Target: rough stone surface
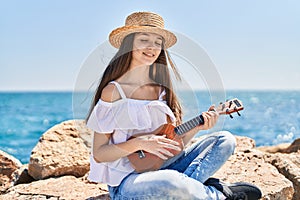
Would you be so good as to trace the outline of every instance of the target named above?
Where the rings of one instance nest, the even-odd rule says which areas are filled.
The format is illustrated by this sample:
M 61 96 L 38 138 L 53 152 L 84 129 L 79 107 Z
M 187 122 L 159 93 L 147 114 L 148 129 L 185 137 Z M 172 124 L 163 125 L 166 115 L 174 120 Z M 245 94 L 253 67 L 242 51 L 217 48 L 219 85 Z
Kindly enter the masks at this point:
M 82 120 L 70 120 L 62 123 L 53 127 L 43 134 L 35 148 L 33 149 L 29 165 L 20 166 L 19 162 L 15 161 L 14 167 L 5 167 L 10 165 L 10 160 L 15 160 L 8 155 L 2 156 L 1 161 L 1 184 L 0 199 L 90 199 L 109 199 L 107 185 L 88 182 L 86 178 L 89 170 L 89 153 L 91 145 L 92 131 L 86 128 Z M 249 138 L 236 136 L 237 142 L 237 147 L 235 152 L 225 164 L 214 176 L 228 182 L 235 182 L 242 181 L 252 183 L 261 188 L 264 200 L 299 200 L 300 182 L 300 160 L 299 139 L 292 143 L 273 147 L 271 151 L 269 147 L 261 148 L 255 148 L 255 141 Z M 278 151 L 282 153 L 268 153 Z M 4 188 L 2 183 L 7 183 Z M 199 139 L 193 139 L 192 143 Z M 31 177 L 32 175 L 36 180 Z
M 16 182 L 15 181 L 15 185 L 20 184 L 26 183 L 30 183 L 36 180 L 31 176 L 28 173 L 28 164 L 24 164 L 21 168 L 18 169 L 18 172 L 19 176 Z
M 266 161 L 267 161 L 276 167 L 281 174 L 282 174 L 293 183 L 293 188 L 294 186 L 295 193 L 293 197 L 293 200 L 299 200 L 300 198 L 300 152 L 298 153 L 284 154 L 280 153 L 272 154 L 266 154 L 264 157 Z
M 91 131 L 84 127 L 84 125 L 79 123 L 81 121 L 71 120 L 57 125 L 53 127 L 43 134 L 38 143 L 32 151 L 28 168 L 28 172 L 31 176 L 37 180 L 52 177 L 66 175 L 73 175 L 77 177 L 84 176 L 89 170 L 89 150 L 80 136 L 80 132 L 86 132 Z
M 35 199 L 40 199 L 38 200 L 46 199 L 69 200 L 73 199 L 74 200 L 85 199 L 94 200 L 92 199 L 102 200 L 109 199 L 107 185 L 90 183 L 83 178 L 77 178 L 73 176 L 62 176 L 64 177 L 50 178 L 45 180 L 41 180 L 37 181 L 27 184 L 21 184 L 16 186 L 9 189 L 8 193 L 4 194 L 5 195 L 0 196 L 0 199 L 11 200 L 16 199 L 20 200 Z
M 300 138 L 297 138 L 292 144 L 288 143 L 285 143 L 274 146 L 265 146 L 257 148 L 259 149 L 259 150 L 271 153 L 291 153 L 300 151 Z
M 280 199 L 285 200 L 292 199 L 294 191 L 292 183 L 281 174 L 278 171 L 275 167 L 268 163 L 264 162 L 263 157 L 263 153 L 256 150 L 251 150 L 246 152 L 242 152 L 236 151 L 234 155 L 230 157 L 230 158 L 225 164 L 214 176 L 224 181 L 229 183 L 240 182 L 247 182 L 255 185 L 259 187 L 262 191 L 263 195 L 263 199 L 267 200 L 272 199 Z
M 267 200 L 271 199 L 282 200 L 292 199 L 294 191 L 292 183 L 286 178 L 281 174 L 278 171 L 275 167 L 264 160 L 264 152 L 254 149 L 255 145 L 254 140 L 246 137 L 242 137 L 236 136 L 237 142 L 237 146 L 234 153 L 225 164 L 214 176 L 223 180 L 223 181 L 231 183 L 236 182 L 246 182 L 251 183 L 259 187 L 262 191 L 263 195 L 263 199 Z
M 21 162 L 19 160 L 3 151 L 0 150 L 0 192 L 2 192 L 9 188 L 10 187 L 12 187 L 18 179 L 18 178 L 20 174 L 19 170 L 22 166 Z

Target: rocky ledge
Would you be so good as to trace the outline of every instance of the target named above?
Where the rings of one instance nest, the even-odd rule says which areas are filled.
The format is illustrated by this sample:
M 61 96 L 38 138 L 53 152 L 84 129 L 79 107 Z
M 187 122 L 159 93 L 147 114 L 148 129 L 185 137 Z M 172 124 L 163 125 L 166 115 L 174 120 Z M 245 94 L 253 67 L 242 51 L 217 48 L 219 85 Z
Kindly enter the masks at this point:
M 42 135 L 39 141 L 32 151 L 29 164 L 23 165 L 15 158 L 0 150 L 0 159 L 1 163 L 0 174 L 0 199 L 62 199 L 109 199 L 107 188 L 105 184 L 95 183 L 89 182 L 86 177 L 89 172 L 89 155 L 91 144 L 91 135 L 92 131 L 86 128 L 82 120 L 70 120 L 54 126 Z M 255 148 L 255 141 L 251 138 L 236 136 L 237 140 L 237 147 L 234 154 L 214 176 L 228 182 L 246 181 L 254 184 L 258 186 L 262 189 L 264 200 L 300 200 L 300 139 L 295 140 L 292 144 L 283 144 L 276 146 Z

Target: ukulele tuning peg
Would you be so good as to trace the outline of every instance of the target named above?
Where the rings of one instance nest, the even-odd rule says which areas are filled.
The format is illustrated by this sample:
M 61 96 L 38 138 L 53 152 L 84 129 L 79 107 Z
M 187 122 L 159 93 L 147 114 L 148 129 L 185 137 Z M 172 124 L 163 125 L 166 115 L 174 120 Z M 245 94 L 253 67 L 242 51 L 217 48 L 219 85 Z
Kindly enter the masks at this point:
M 233 117 L 229 111 L 228 107 L 226 110 L 226 114 L 227 114 L 231 117 L 229 118 L 233 118 Z
M 237 116 L 241 116 L 241 115 L 238 111 L 237 107 L 235 106 L 234 108 L 235 112 L 239 115 Z
M 218 103 L 221 105 L 224 103 L 222 102 Z
M 232 106 L 233 102 L 231 101 L 230 100 L 228 108 L 229 107 L 230 108 Z

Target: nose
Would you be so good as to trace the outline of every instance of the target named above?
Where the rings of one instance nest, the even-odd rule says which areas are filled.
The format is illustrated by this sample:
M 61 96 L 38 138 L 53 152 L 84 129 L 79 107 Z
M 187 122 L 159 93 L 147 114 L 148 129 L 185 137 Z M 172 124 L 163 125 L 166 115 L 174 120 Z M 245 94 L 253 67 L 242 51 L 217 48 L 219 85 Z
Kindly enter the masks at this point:
M 151 50 L 160 49 L 161 48 L 160 45 L 156 44 L 156 41 L 149 41 L 146 47 L 147 49 Z
M 155 42 L 153 41 L 149 41 L 149 42 L 146 48 L 149 49 L 154 49 L 155 47 Z

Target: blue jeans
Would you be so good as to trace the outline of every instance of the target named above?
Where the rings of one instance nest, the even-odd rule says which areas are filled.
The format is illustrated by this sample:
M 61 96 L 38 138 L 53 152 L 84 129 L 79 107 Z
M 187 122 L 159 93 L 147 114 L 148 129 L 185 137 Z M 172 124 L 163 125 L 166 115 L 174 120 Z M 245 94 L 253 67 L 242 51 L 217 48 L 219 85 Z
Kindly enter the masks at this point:
M 139 200 L 143 199 L 152 200 L 165 199 L 180 200 L 185 199 L 189 200 L 198 199 L 208 200 L 217 199 L 224 199 L 223 194 L 212 186 L 205 186 L 203 183 L 221 167 L 233 153 L 236 145 L 235 137 L 230 133 L 226 131 L 221 131 L 209 135 L 204 139 L 194 144 L 178 155 L 167 161 L 160 170 L 142 173 L 132 173 L 125 178 L 118 187 L 109 187 L 109 192 L 112 200 Z

